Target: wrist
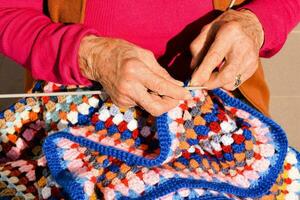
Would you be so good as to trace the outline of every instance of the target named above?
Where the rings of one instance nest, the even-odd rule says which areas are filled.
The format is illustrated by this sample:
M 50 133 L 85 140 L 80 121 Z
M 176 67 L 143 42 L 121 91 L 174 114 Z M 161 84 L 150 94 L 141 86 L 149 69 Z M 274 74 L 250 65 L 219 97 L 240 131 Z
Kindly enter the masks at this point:
M 94 35 L 89 35 L 87 36 L 86 36 L 81 40 L 79 49 L 78 54 L 78 59 L 80 71 L 81 71 L 82 75 L 91 80 L 93 80 L 95 79 L 92 72 L 93 59 L 92 58 L 92 52 L 96 42 L 94 42 L 100 38 Z

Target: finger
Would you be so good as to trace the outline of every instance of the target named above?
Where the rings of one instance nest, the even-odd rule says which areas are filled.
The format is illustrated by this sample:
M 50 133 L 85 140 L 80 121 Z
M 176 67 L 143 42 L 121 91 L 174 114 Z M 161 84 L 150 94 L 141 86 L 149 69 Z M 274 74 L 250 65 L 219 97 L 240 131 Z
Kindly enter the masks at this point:
M 179 86 L 183 86 L 184 85 L 183 82 L 179 81 L 175 79 L 168 73 L 166 69 L 161 66 L 157 61 L 153 55 L 149 55 L 151 56 L 147 56 L 144 61 L 147 66 L 148 66 L 151 71 L 157 75 L 162 77 L 167 80 Z
M 192 97 L 189 91 L 184 88 L 173 83 L 157 75 L 150 71 L 144 70 L 143 75 L 139 77 L 141 82 L 146 88 L 159 94 L 159 95 L 168 96 L 174 99 L 180 100 L 187 99 L 191 99 Z
M 239 74 L 242 76 L 240 77 L 241 83 L 240 82 L 239 86 L 241 85 L 247 80 L 254 74 L 258 67 L 258 62 L 251 62 L 251 61 L 247 64 L 246 60 L 243 64 L 240 65 L 244 67 L 242 67 L 237 74 L 237 75 Z M 224 85 L 223 87 L 225 90 L 229 90 L 232 91 L 238 88 L 235 84 L 236 80 L 235 79 L 232 83 Z
M 216 36 L 216 39 L 211 46 L 207 54 L 197 70 L 196 70 L 192 76 L 191 83 L 191 85 L 197 86 L 201 86 L 203 84 L 207 81 L 208 81 L 213 71 L 223 60 L 230 49 L 231 45 L 228 41 L 224 40 L 226 38 L 220 38 L 222 37 L 217 38 Z
M 117 106 L 120 108 L 124 108 L 124 109 L 136 106 L 136 105 L 135 101 L 134 101 L 128 97 L 124 96 L 120 98 L 119 96 L 119 98 L 111 97 L 112 102 Z
M 174 99 L 167 96 L 159 96 L 155 94 L 151 94 L 152 99 L 156 102 L 161 105 L 160 110 L 162 112 L 158 114 L 160 115 L 164 113 L 169 111 L 174 108 L 179 104 L 179 100 Z
M 200 53 L 201 51 L 204 47 L 207 40 L 209 31 L 211 27 L 211 24 L 204 26 L 201 31 L 199 35 L 194 39 L 190 46 L 190 50 L 192 55 L 191 67 L 194 68 L 195 68 L 197 64 L 200 59 Z
M 234 81 L 233 81 L 230 83 L 223 86 L 221 87 L 224 89 L 230 91 L 232 91 L 236 89 L 246 80 L 245 78 L 245 74 L 238 73 L 235 78 Z M 236 85 L 236 79 L 239 74 L 240 76 L 239 81 L 240 79 L 240 84 Z
M 240 70 L 239 69 L 240 64 L 235 64 L 230 60 L 226 62 L 222 69 L 219 73 L 214 73 L 211 77 L 211 78 L 203 85 L 209 89 L 213 89 L 222 87 L 226 85 L 231 84 L 236 81 L 236 76 L 237 76 Z M 237 63 L 239 63 L 238 60 Z
M 150 66 L 152 67 L 149 66 L 149 67 L 153 73 L 154 72 L 157 76 L 158 75 L 171 82 L 177 85 L 182 87 L 184 84 L 183 82 L 175 79 L 167 72 L 167 70 L 162 67 L 157 63 L 154 63 L 154 64 Z
M 178 103 L 178 101 L 168 97 L 161 97 L 154 94 L 151 94 L 149 93 L 141 87 L 139 90 L 139 92 L 136 92 L 136 94 L 134 98 L 136 103 L 142 107 L 153 116 L 158 116 L 166 112 L 175 107 Z

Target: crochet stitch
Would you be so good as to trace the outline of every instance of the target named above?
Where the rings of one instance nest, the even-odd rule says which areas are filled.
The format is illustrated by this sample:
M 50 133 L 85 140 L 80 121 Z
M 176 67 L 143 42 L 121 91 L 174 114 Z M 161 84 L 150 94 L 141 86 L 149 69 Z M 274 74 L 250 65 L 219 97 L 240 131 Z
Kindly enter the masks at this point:
M 75 199 L 224 199 L 297 199 L 300 192 L 300 154 L 289 146 L 284 131 L 273 121 L 244 103 L 222 90 L 217 89 L 212 91 L 192 91 L 193 99 L 188 101 L 181 101 L 177 107 L 157 118 L 153 117 L 139 107 L 123 110 L 112 104 L 105 92 L 100 95 L 92 95 L 27 98 L 21 100 L 0 114 L 0 132 L 1 136 L 0 147 L 1 162 L 0 167 L 0 196 L 30 199 L 68 198 Z M 64 86 L 52 83 L 37 82 L 32 92 L 70 91 L 92 89 L 73 86 Z

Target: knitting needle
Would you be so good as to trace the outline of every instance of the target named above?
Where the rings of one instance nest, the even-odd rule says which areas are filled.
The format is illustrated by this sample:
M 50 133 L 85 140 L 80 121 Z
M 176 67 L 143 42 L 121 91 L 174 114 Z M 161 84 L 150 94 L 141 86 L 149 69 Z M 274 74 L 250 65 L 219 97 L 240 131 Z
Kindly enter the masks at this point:
M 234 5 L 236 0 L 231 0 L 229 5 L 227 9 L 227 10 L 231 9 Z
M 42 93 L 28 93 L 10 94 L 0 94 L 0 98 L 17 98 L 34 97 L 53 96 L 64 96 L 73 95 L 71 96 L 78 95 L 86 95 L 101 94 L 101 91 L 77 91 L 75 92 L 60 92 Z
M 183 87 L 186 89 L 191 91 L 192 90 L 198 90 L 207 89 L 207 87 L 195 86 L 186 86 L 188 87 Z
M 91 95 L 98 94 L 98 95 L 102 93 L 101 91 L 78 91 L 74 92 L 60 92 L 42 93 L 28 93 L 10 94 L 0 94 L 0 99 L 5 98 L 18 98 L 35 97 L 52 96 L 65 96 L 72 95 L 70 96 L 79 95 Z M 194 90 L 207 89 L 204 87 L 194 87 L 190 86 L 192 87 L 185 87 L 185 89 L 190 90 Z

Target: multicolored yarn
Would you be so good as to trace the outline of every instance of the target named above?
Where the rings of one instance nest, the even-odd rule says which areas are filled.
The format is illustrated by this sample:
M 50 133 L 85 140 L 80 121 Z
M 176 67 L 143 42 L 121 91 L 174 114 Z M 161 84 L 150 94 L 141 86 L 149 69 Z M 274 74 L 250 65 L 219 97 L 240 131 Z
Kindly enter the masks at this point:
M 123 110 L 111 103 L 105 92 L 100 95 L 66 96 L 22 99 L 0 114 L 0 193 L 0 197 L 13 197 L 17 199 L 49 199 L 53 198 L 88 199 L 258 199 L 266 200 L 277 199 L 297 200 L 300 193 L 300 154 L 295 150 L 288 147 L 287 139 L 282 129 L 273 121 L 224 91 L 219 89 L 211 91 L 193 91 L 193 100 L 183 101 L 174 109 L 157 118 L 138 108 Z M 38 82 L 32 92 L 70 91 L 92 89 L 72 86 L 64 86 L 52 83 Z

